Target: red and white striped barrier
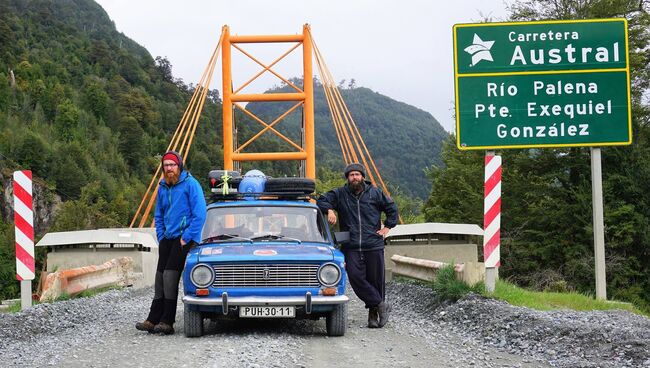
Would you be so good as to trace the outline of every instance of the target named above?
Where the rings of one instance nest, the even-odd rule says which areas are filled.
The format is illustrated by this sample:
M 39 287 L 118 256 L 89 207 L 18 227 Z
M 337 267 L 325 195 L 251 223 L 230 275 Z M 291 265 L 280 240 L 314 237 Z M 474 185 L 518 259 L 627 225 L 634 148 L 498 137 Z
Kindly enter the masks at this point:
M 35 276 L 34 243 L 32 188 L 32 174 L 30 170 L 15 171 L 13 176 L 14 204 L 15 241 L 16 249 L 16 276 L 17 280 L 33 280 Z
M 492 268 L 500 266 L 500 228 L 501 206 L 501 183 L 502 161 L 501 156 L 491 155 L 485 155 L 485 176 L 484 199 L 484 234 L 483 239 L 485 268 Z

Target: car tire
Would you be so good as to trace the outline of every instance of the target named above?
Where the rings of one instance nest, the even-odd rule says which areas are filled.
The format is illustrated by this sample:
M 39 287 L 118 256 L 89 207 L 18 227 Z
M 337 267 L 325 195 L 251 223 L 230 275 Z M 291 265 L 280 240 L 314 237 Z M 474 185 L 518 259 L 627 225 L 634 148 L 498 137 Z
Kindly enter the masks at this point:
M 315 184 L 314 180 L 306 178 L 298 177 L 288 177 L 286 178 L 267 178 L 265 186 L 265 191 L 270 192 L 295 192 L 303 194 L 312 194 L 315 190 Z
M 186 337 L 199 337 L 203 335 L 203 319 L 202 315 L 200 311 L 195 311 L 190 309 L 190 307 L 186 305 L 184 308 L 184 333 Z
M 347 303 L 346 303 L 336 305 L 334 309 L 327 315 L 326 320 L 326 328 L 328 336 L 341 336 L 345 335 L 346 330 L 347 326 Z

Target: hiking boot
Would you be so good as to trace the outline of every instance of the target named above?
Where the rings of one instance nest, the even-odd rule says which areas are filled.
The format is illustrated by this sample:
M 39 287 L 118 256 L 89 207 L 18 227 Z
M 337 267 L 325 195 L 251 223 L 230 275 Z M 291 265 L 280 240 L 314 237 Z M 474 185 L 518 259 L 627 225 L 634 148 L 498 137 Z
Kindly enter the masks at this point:
M 154 327 L 153 332 L 168 335 L 174 334 L 174 330 L 172 326 L 166 323 L 162 322 L 160 323 L 159 323 Z
M 388 321 L 390 312 L 392 309 L 390 305 L 384 301 L 382 301 L 377 307 L 377 309 L 379 317 L 378 327 L 382 328 Z
M 153 333 L 154 331 L 155 325 L 151 322 L 148 320 L 143 321 L 145 322 L 137 322 L 135 326 L 137 330 L 144 331 L 148 331 L 146 332 Z
M 377 307 L 371 307 L 373 308 L 369 308 L 368 317 L 368 328 L 378 328 L 379 326 L 379 318 L 378 311 Z

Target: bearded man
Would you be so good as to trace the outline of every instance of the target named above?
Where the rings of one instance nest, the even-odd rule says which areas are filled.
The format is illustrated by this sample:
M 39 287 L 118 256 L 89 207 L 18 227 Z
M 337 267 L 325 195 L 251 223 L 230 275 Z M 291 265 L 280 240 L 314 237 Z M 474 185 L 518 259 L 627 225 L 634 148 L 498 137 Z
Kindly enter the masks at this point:
M 159 255 L 155 279 L 155 292 L 148 317 L 145 321 L 136 323 L 136 329 L 153 333 L 174 334 L 173 326 L 176 314 L 179 282 L 189 249 L 200 241 L 201 232 L 206 218 L 206 203 L 202 189 L 197 180 L 184 170 L 182 157 L 176 151 L 169 151 L 162 156 L 164 177 L 159 184 L 154 218 L 159 247 Z
M 368 328 L 382 328 L 388 321 L 391 307 L 385 300 L 384 249 L 384 238 L 392 227 L 396 226 L 398 219 L 398 208 L 392 199 L 365 179 L 365 168 L 360 163 L 352 163 L 345 168 L 344 175 L 347 181 L 346 185 L 328 192 L 318 198 L 317 203 L 322 212 L 327 215 L 328 221 L 332 226 L 337 223 L 337 217 L 334 211 L 338 212 L 341 231 L 349 231 L 349 240 L 341 245 L 341 249 L 345 256 L 346 268 L 350 283 L 356 295 L 365 303 L 365 307 L 369 309 L 368 320 Z M 383 228 L 381 222 L 381 217 L 382 211 L 386 216 Z

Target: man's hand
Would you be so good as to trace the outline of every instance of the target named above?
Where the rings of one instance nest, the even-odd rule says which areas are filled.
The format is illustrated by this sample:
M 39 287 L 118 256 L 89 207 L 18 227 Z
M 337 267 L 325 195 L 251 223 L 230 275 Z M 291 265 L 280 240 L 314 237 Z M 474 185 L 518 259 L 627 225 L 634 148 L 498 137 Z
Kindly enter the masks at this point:
M 187 244 L 181 237 L 180 242 L 181 246 L 185 246 Z
M 376 232 L 380 235 L 383 237 L 387 237 L 386 236 L 390 230 L 390 228 L 384 227 Z
M 337 221 L 337 219 L 336 215 L 332 209 L 328 210 L 327 219 L 328 219 L 328 223 L 332 225 L 335 225 Z

